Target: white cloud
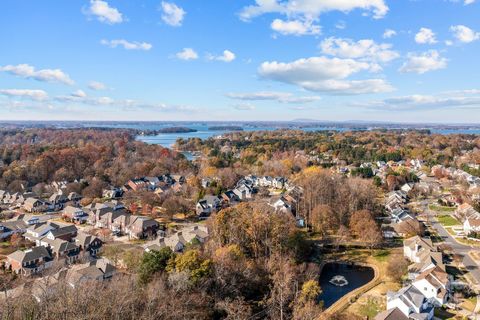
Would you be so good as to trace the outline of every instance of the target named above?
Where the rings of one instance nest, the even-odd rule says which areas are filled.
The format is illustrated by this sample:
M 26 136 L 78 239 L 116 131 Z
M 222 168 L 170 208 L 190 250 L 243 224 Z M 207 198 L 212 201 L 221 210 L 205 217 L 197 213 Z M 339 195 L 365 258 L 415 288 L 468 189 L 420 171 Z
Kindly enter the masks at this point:
M 372 101 L 364 103 L 358 103 L 352 104 L 355 106 L 377 109 L 388 110 L 407 111 L 405 110 L 418 110 L 448 108 L 471 107 L 480 108 L 480 96 L 471 96 L 456 94 L 439 93 L 435 95 L 422 95 L 418 94 L 412 95 L 395 97 L 377 101 Z
M 248 101 L 259 101 L 266 100 L 276 101 L 282 103 L 297 104 L 302 103 L 300 104 L 308 103 L 320 100 L 322 98 L 318 96 L 295 96 L 291 93 L 285 92 L 261 91 L 262 92 L 246 93 L 228 93 L 227 97 L 234 99 Z
M 207 59 L 212 60 L 216 60 L 226 62 L 228 63 L 231 62 L 236 59 L 236 55 L 232 52 L 228 50 L 224 50 L 222 55 L 220 56 L 216 56 L 209 54 L 207 55 Z
M 88 85 L 88 86 L 91 90 L 95 90 L 97 91 L 102 90 L 106 90 L 107 88 L 107 87 L 104 83 L 96 81 L 91 81 Z
M 82 98 L 86 97 L 87 95 L 84 91 L 79 89 L 80 90 L 77 90 L 71 94 L 72 96 Z
M 450 31 L 453 33 L 455 38 L 459 41 L 465 43 L 469 43 L 477 40 L 480 39 L 480 33 L 473 30 L 463 25 L 458 25 L 454 26 L 450 26 Z
M 341 20 L 335 24 L 335 27 L 338 29 L 343 30 L 347 27 L 347 23 L 343 20 Z
M 391 29 L 386 29 L 383 34 L 383 38 L 386 39 L 392 38 L 392 37 L 397 35 L 397 32 L 395 30 Z
M 248 103 L 244 103 L 242 104 L 238 104 L 233 106 L 233 108 L 239 110 L 244 111 L 248 111 L 255 110 L 255 106 L 252 104 Z
M 372 12 L 374 18 L 381 18 L 385 16 L 388 11 L 388 7 L 383 0 L 323 0 L 319 1 L 311 0 L 287 0 L 283 1 L 277 0 L 256 0 L 254 5 L 246 6 L 240 13 L 240 19 L 247 21 L 262 14 L 273 13 L 279 13 L 289 17 L 300 17 L 306 19 L 317 19 L 323 13 L 331 11 L 339 11 L 347 13 L 355 9 L 360 9 Z
M 464 5 L 468 5 L 472 4 L 477 0 L 465 0 L 464 3 Z
M 198 59 L 198 55 L 196 51 L 191 48 L 184 48 L 183 50 L 175 54 L 178 59 L 185 60 L 194 60 Z
M 54 98 L 47 101 L 53 104 L 63 106 L 66 102 L 68 106 L 75 105 L 107 107 L 117 108 L 125 111 L 142 110 L 147 109 L 165 112 L 191 112 L 196 111 L 196 108 L 183 105 L 170 105 L 162 103 L 148 103 L 131 99 L 118 100 L 108 96 L 94 97 L 83 94 L 77 91 L 69 95 L 57 96 Z
M 303 35 L 309 35 L 320 34 L 320 26 L 316 25 L 311 21 L 294 20 L 290 20 L 286 21 L 279 19 L 275 19 L 271 24 L 271 29 L 283 35 L 294 35 L 298 36 Z
M 439 52 L 435 50 L 429 50 L 431 51 L 424 52 L 420 54 L 408 53 L 408 59 L 402 66 L 398 71 L 405 73 L 412 73 L 410 72 L 421 74 L 431 71 L 442 69 L 446 68 L 447 64 L 447 59 L 440 56 Z
M 63 83 L 69 85 L 73 85 L 74 81 L 65 73 L 59 69 L 46 69 L 36 70 L 35 67 L 31 66 L 27 64 L 20 64 L 15 66 L 13 65 L 0 66 L 0 70 L 14 75 L 20 77 L 28 79 L 34 79 L 39 81 L 48 82 L 58 82 Z
M 420 28 L 419 32 L 415 35 L 415 41 L 420 44 L 435 44 L 437 41 L 435 35 L 435 34 L 431 29 L 425 28 Z
M 388 44 L 378 44 L 374 41 L 370 39 L 365 39 L 355 42 L 350 39 L 346 39 L 330 37 L 325 39 L 321 42 L 320 47 L 323 53 L 326 54 L 343 58 L 362 59 L 370 61 L 388 62 L 399 57 L 399 53 L 395 51 L 391 50 L 392 45 Z
M 161 5 L 161 9 L 163 13 L 162 15 L 162 19 L 166 24 L 177 27 L 182 25 L 182 22 L 186 13 L 183 9 L 177 6 L 176 4 L 168 2 L 162 2 Z
M 322 56 L 301 59 L 287 63 L 282 63 L 274 61 L 262 63 L 258 70 L 259 75 L 264 78 L 290 84 L 297 85 L 307 90 L 319 92 L 325 92 L 333 94 L 356 94 L 386 92 L 393 90 L 392 86 L 382 79 L 348 80 L 346 78 L 356 73 L 363 71 L 371 71 L 372 64 L 362 61 L 358 61 L 351 59 L 330 58 Z
M 135 42 L 137 41 L 131 42 L 123 39 L 111 40 L 107 40 L 103 39 L 102 41 L 101 39 L 101 44 L 112 48 L 117 48 L 115 47 L 122 46 L 124 49 L 129 50 L 140 50 L 147 51 L 151 49 L 153 47 L 152 44 L 145 42 Z
M 86 12 L 87 14 L 96 16 L 97 20 L 101 22 L 111 24 L 115 24 L 120 23 L 124 21 L 122 14 L 115 8 L 110 6 L 107 1 L 97 0 L 90 0 L 90 6 Z
M 40 100 L 44 100 L 48 99 L 48 94 L 43 90 L 20 89 L 0 89 L 0 94 L 6 96 L 10 97 L 23 98 L 40 101 Z

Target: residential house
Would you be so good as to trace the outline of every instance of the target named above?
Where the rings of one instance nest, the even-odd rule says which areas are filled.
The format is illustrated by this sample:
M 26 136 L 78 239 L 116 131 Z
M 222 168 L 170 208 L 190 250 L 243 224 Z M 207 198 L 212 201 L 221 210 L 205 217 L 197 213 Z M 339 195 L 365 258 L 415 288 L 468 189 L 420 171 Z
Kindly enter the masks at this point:
M 87 252 L 92 256 L 96 256 L 103 244 L 101 240 L 95 236 L 93 235 L 87 234 L 83 232 L 78 232 L 77 236 L 75 238 L 75 242 L 78 247 L 79 245 L 80 251 Z
M 76 207 L 72 206 L 67 206 L 63 211 L 62 217 L 66 220 L 72 222 L 79 224 L 85 223 L 88 219 L 88 214 L 81 208 Z
M 480 232 L 480 218 L 477 218 L 474 217 L 470 218 L 466 218 L 463 224 L 463 228 L 465 235 L 469 236 L 468 235 L 473 232 Z
M 292 205 L 285 197 L 281 196 L 279 198 L 275 198 L 268 204 L 271 206 L 275 209 L 276 212 L 291 214 L 294 214 L 293 210 Z
M 387 293 L 387 310 L 397 308 L 406 316 L 413 319 L 420 320 L 429 320 L 433 319 L 434 308 L 432 304 L 429 302 L 428 298 L 424 296 L 422 292 L 412 285 L 409 285 L 394 293 Z
M 65 203 L 69 201 L 67 197 L 62 193 L 54 193 L 49 199 L 50 204 L 53 205 L 54 210 L 60 210 L 64 208 Z
M 56 191 L 65 190 L 67 188 L 68 182 L 69 181 L 64 180 L 62 181 L 55 181 L 51 183 L 51 185 Z
M 7 256 L 6 267 L 10 269 L 17 274 L 30 275 L 40 272 L 52 266 L 52 260 L 51 256 L 46 247 L 38 246 L 33 248 L 23 251 L 18 250 Z
M 185 176 L 177 174 L 173 174 L 175 175 L 171 175 L 171 177 L 175 183 L 183 184 L 186 183 L 186 179 Z
M 423 234 L 425 228 L 422 222 L 418 221 L 415 217 L 411 219 L 406 219 L 397 223 L 393 224 L 392 226 L 397 235 L 401 237 L 412 236 L 418 234 Z
M 412 262 L 416 262 L 417 263 L 421 261 L 422 255 L 431 251 L 437 251 L 430 238 L 424 238 L 417 236 L 415 236 L 408 239 L 404 240 L 404 256 Z
M 258 185 L 261 187 L 271 187 L 273 184 L 273 178 L 269 176 L 262 176 L 258 181 Z
M 47 232 L 46 237 L 51 240 L 60 239 L 66 241 L 72 241 L 77 235 L 78 228 L 74 225 L 67 225 L 65 226 L 59 226 L 58 228 L 52 229 Z
M 11 220 L 9 221 L 0 222 L 0 240 L 4 241 L 3 240 L 8 238 L 14 234 L 20 234 L 25 232 L 27 227 L 28 226 L 26 222 L 22 220 Z
M 473 208 L 470 204 L 466 203 L 459 205 L 454 214 L 460 221 L 464 221 L 467 219 L 480 219 L 480 213 Z
M 426 271 L 437 267 L 446 272 L 446 267 L 443 261 L 443 253 L 439 251 L 425 251 L 420 257 L 419 262 L 414 263 L 408 267 L 408 279 L 412 280 L 416 279 L 419 275 Z
M 17 220 L 21 220 L 25 222 L 28 226 L 40 223 L 46 221 L 48 217 L 42 216 L 38 216 L 27 214 L 19 214 L 21 215 L 17 216 Z
M 23 208 L 28 212 L 44 212 L 51 208 L 51 207 L 47 205 L 47 203 L 41 200 L 36 198 L 31 197 L 26 199 L 23 205 Z
M 143 178 L 135 178 L 137 179 L 132 179 L 128 181 L 127 181 L 126 185 L 127 189 L 130 189 L 134 191 L 138 191 L 147 190 L 149 184 L 147 180 Z
M 397 208 L 393 210 L 392 210 L 390 214 L 390 215 L 392 222 L 397 223 L 403 222 L 409 220 L 413 220 L 414 218 L 412 214 L 407 210 L 401 208 Z
M 221 206 L 221 199 L 217 196 L 208 195 L 203 198 L 197 202 L 196 207 L 196 211 L 197 215 L 203 217 L 207 217 L 212 213 L 218 210 Z
M 129 223 L 126 227 L 126 233 L 131 237 L 137 239 L 142 239 L 154 236 L 157 232 L 159 228 L 159 225 L 157 221 L 153 219 L 144 216 L 140 216 L 130 215 L 129 218 Z
M 145 247 L 145 251 L 149 252 L 150 251 L 155 250 L 157 251 L 165 247 L 169 247 L 173 252 L 180 252 L 184 249 L 187 244 L 195 242 L 203 243 L 207 240 L 209 235 L 208 230 L 205 226 L 201 225 L 196 225 L 184 228 L 180 231 L 166 237 L 161 237 Z
M 237 195 L 231 190 L 228 190 L 223 193 L 222 193 L 221 197 L 226 204 L 229 205 L 235 204 L 239 199 Z
M 112 187 L 113 188 L 105 189 L 104 189 L 102 193 L 102 197 L 109 199 L 114 199 L 121 198 L 123 195 L 124 191 L 120 188 Z
M 374 320 L 409 320 L 409 317 L 408 317 L 399 309 L 395 307 L 382 312 L 381 312 L 375 316 Z
M 153 191 L 157 189 L 157 187 L 159 187 L 162 182 L 161 181 L 159 178 L 160 177 L 145 177 L 144 179 L 147 183 L 147 188 L 149 191 Z
M 115 267 L 111 263 L 105 259 L 99 259 L 86 263 L 72 266 L 67 272 L 66 277 L 66 281 L 73 289 L 82 283 L 90 281 L 103 281 L 112 278 L 116 271 Z
M 70 201 L 76 204 L 82 199 L 82 196 L 79 194 L 75 192 L 70 192 L 67 197 L 68 201 Z
M 63 240 L 59 238 L 52 239 L 47 236 L 40 240 L 40 246 L 46 247 L 50 251 L 51 257 L 57 260 L 64 260 L 68 263 L 72 263 L 77 260 L 80 252 L 80 248 L 75 243 Z
M 253 195 L 253 191 L 252 188 L 244 184 L 241 185 L 232 190 L 239 200 L 242 200 L 251 199 Z
M 428 299 L 436 306 L 440 306 L 444 305 L 447 301 L 449 297 L 450 287 L 450 282 L 449 275 L 441 267 L 437 266 L 424 271 L 416 277 L 412 284 Z
M 24 236 L 27 240 L 34 242 L 38 245 L 41 238 L 42 238 L 50 231 L 60 227 L 61 226 L 57 224 L 52 222 L 43 222 L 45 223 L 40 223 L 32 225 L 27 228 L 25 233 Z
M 272 186 L 277 189 L 284 189 L 286 187 L 287 183 L 287 179 L 283 177 L 276 177 L 272 182 Z

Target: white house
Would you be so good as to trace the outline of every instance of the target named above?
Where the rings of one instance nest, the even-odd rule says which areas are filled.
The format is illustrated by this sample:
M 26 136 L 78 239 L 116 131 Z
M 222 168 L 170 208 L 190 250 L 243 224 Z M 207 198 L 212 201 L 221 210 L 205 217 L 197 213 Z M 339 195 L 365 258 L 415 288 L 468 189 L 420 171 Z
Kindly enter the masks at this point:
M 202 199 L 198 201 L 196 205 L 196 209 L 197 215 L 202 216 L 208 216 L 213 212 L 220 208 L 221 204 L 221 199 L 217 196 L 207 195 Z
M 448 274 L 443 270 L 437 266 L 427 270 L 422 273 L 414 280 L 412 284 L 428 299 L 433 302 L 435 306 L 441 306 L 446 303 L 449 296 L 450 286 L 450 280 Z
M 403 314 L 409 318 L 418 320 L 421 319 L 429 320 L 433 319 L 434 308 L 432 304 L 429 302 L 427 297 L 413 285 L 408 286 L 403 288 L 397 292 L 391 293 L 387 293 L 387 309 L 391 309 L 398 308 Z
M 465 234 L 468 235 L 472 232 L 480 232 L 480 218 L 466 218 L 463 225 L 463 229 Z
M 418 236 L 415 236 L 408 239 L 404 240 L 404 256 L 412 262 L 418 263 L 421 262 L 421 257 L 425 252 L 436 251 L 432 242 L 430 238 L 422 238 Z

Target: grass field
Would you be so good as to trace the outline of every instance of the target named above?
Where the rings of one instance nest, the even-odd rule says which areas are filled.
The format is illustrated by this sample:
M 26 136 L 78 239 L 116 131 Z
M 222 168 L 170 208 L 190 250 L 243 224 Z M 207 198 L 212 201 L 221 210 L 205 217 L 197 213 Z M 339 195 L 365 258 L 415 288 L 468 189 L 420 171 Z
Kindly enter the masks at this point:
M 460 225 L 461 223 L 451 215 L 441 215 L 437 217 L 438 220 L 443 226 L 448 227 L 454 226 L 456 225 Z
M 362 304 L 359 303 L 358 312 L 361 316 L 366 317 L 368 317 L 368 319 L 373 319 L 379 312 L 383 311 L 383 309 L 382 304 L 377 301 L 377 300 L 370 298 L 368 298 L 366 302 Z
M 451 213 L 455 211 L 457 209 L 454 207 L 449 207 L 432 204 L 430 204 L 429 207 L 429 209 L 434 211 L 446 213 Z

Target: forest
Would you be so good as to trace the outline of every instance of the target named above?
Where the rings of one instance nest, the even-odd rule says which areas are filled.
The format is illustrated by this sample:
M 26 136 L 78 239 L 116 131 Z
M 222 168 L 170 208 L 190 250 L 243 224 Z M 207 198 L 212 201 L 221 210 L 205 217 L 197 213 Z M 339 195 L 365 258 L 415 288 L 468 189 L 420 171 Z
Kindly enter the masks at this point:
M 191 163 L 181 154 L 162 147 L 158 145 L 149 145 L 135 140 L 136 134 L 135 130 L 109 129 L 31 129 L 19 130 L 0 130 L 0 188 L 12 192 L 19 192 L 36 186 L 40 190 L 43 184 L 65 180 L 70 182 L 77 181 L 81 182 L 81 190 L 86 197 L 99 197 L 103 188 L 110 184 L 120 186 L 133 177 L 142 176 L 157 176 L 168 173 L 176 173 L 185 174 L 194 171 Z

